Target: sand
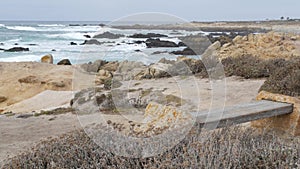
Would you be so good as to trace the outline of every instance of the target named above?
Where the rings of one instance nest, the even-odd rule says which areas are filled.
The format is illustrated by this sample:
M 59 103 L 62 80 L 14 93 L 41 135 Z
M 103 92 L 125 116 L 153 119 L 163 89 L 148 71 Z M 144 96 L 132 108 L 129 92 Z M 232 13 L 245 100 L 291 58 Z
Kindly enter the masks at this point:
M 46 90 L 63 91 L 67 91 L 78 90 L 86 87 L 84 86 L 80 86 L 77 88 L 72 87 L 72 81 L 74 73 L 76 66 L 62 66 L 50 64 L 34 62 L 0 62 L 0 96 L 4 96 L 8 98 L 5 102 L 0 103 L 0 111 L 11 105 L 27 99 L 32 97 Z M 91 76 L 80 71 L 77 71 L 76 75 L 81 76 Z M 32 79 L 25 83 L 20 81 L 20 79 L 28 78 L 29 76 Z

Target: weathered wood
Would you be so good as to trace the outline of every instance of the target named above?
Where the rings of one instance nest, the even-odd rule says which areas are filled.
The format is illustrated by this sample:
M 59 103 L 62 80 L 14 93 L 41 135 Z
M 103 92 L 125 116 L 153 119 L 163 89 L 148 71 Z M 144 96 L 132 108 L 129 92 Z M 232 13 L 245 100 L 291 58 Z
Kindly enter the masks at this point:
M 218 128 L 233 125 L 247 122 L 265 118 L 271 117 L 288 114 L 293 112 L 293 106 L 294 105 L 285 103 L 277 102 L 262 100 L 263 101 L 259 101 L 243 104 L 230 107 L 226 107 L 222 110 L 223 109 L 211 110 L 209 113 L 207 112 L 192 113 L 193 116 L 196 117 L 196 125 L 202 126 L 205 124 L 213 124 L 217 125 Z

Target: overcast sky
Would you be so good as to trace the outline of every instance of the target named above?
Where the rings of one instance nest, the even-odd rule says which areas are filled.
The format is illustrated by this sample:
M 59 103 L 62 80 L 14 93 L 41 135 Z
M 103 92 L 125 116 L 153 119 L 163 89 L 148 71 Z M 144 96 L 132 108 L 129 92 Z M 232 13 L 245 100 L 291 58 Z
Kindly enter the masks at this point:
M 172 14 L 190 21 L 209 21 L 232 20 L 256 20 L 275 19 L 279 19 L 281 16 L 293 18 L 300 18 L 300 0 L 216 0 L 145 0 L 65 0 L 1 0 L 0 11 L 0 20 L 47 20 L 60 21 L 108 21 L 115 20 L 121 17 L 135 13 L 146 12 L 160 12 Z

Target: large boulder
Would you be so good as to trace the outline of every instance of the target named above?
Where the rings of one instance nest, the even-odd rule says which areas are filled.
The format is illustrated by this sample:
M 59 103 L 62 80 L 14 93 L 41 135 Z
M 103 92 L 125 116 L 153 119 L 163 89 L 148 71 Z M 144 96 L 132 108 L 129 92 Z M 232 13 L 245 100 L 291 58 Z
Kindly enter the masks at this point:
M 180 55 L 198 55 L 190 48 L 188 47 L 183 50 L 181 51 L 175 51 L 171 52 L 171 54 Z
M 135 79 L 139 80 L 143 79 L 160 78 L 166 77 L 170 77 L 171 75 L 169 71 L 172 66 L 171 64 L 157 63 L 156 63 L 143 70 L 142 71 L 135 75 Z
M 167 41 L 158 39 L 154 39 L 150 38 L 146 40 L 146 45 L 148 48 L 152 48 L 165 47 L 179 47 L 178 44 L 174 43 L 176 42 Z
M 119 62 L 115 61 L 111 61 L 113 62 L 109 62 L 101 67 L 101 69 L 106 70 L 111 72 L 115 72 L 118 68 L 119 66 Z
M 103 32 L 105 33 L 95 35 L 93 38 L 99 39 L 103 38 L 110 39 L 117 39 L 121 37 L 124 37 L 124 35 L 120 34 L 115 34 L 108 32 Z
M 188 114 L 181 111 L 175 107 L 171 106 L 167 106 L 158 104 L 154 102 L 153 103 L 149 103 L 147 107 L 146 108 L 144 116 L 143 121 L 139 127 L 135 127 L 133 132 L 140 133 L 145 133 L 145 135 L 149 135 L 150 133 L 151 132 L 168 128 L 176 128 L 184 125 L 190 124 L 188 123 L 192 121 L 192 117 Z
M 169 37 L 167 35 L 152 33 L 148 33 L 146 34 L 135 34 L 128 37 L 131 38 L 154 38 L 165 37 Z
M 87 72 L 91 72 L 96 73 L 100 70 L 100 68 L 106 64 L 107 64 L 107 61 L 101 60 L 95 60 L 97 61 L 86 63 L 81 65 L 81 68 Z
M 72 65 L 69 59 L 64 59 L 60 61 L 56 64 L 59 65 Z
M 138 73 L 146 68 L 146 66 L 141 62 L 129 61 L 125 60 L 127 61 L 120 62 L 119 66 L 115 73 L 116 73 L 114 77 L 115 78 L 118 80 L 130 80 L 134 79 L 134 76 Z
M 3 51 L 6 52 L 16 52 L 29 51 L 29 48 L 18 47 L 14 47 L 6 50 Z
M 171 62 L 168 63 L 166 61 L 165 63 L 159 62 L 151 65 L 137 74 L 135 75 L 135 79 L 139 80 L 144 79 L 149 79 L 156 78 L 154 79 L 161 78 L 175 76 L 182 76 L 191 75 L 192 73 L 192 72 L 189 66 L 183 61 L 179 60 L 173 63 Z
M 180 44 L 182 47 L 182 43 L 189 47 L 193 51 L 198 55 L 200 55 L 204 53 L 204 52 L 211 44 L 210 40 L 205 36 L 201 34 L 197 34 L 199 35 L 191 35 L 178 38 L 183 42 Z
M 99 70 L 99 71 L 97 75 L 96 74 L 95 84 L 98 85 L 104 84 L 107 80 L 112 79 L 113 75 L 111 72 L 103 69 Z
M 54 64 L 53 63 L 53 56 L 51 54 L 47 54 L 49 55 L 46 55 L 41 58 L 41 62 L 44 63 Z

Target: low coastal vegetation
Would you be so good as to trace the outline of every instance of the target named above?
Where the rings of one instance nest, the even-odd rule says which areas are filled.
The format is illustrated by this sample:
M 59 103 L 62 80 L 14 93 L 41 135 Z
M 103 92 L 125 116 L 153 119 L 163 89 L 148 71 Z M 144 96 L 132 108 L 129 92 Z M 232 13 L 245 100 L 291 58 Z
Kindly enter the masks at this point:
M 252 129 L 237 126 L 228 128 L 220 129 L 213 131 L 205 131 L 200 134 L 196 131 L 192 131 L 176 146 L 162 154 L 153 157 L 145 158 L 134 158 L 122 157 L 114 154 L 103 149 L 96 144 L 86 135 L 84 131 L 76 131 L 69 133 L 57 138 L 41 142 L 36 147 L 29 151 L 23 153 L 7 161 L 3 168 L 299 168 L 300 161 L 298 157 L 300 152 L 299 146 L 300 142 L 299 138 L 284 139 L 269 133 L 262 134 Z M 106 130 L 106 126 L 102 126 L 102 131 Z

